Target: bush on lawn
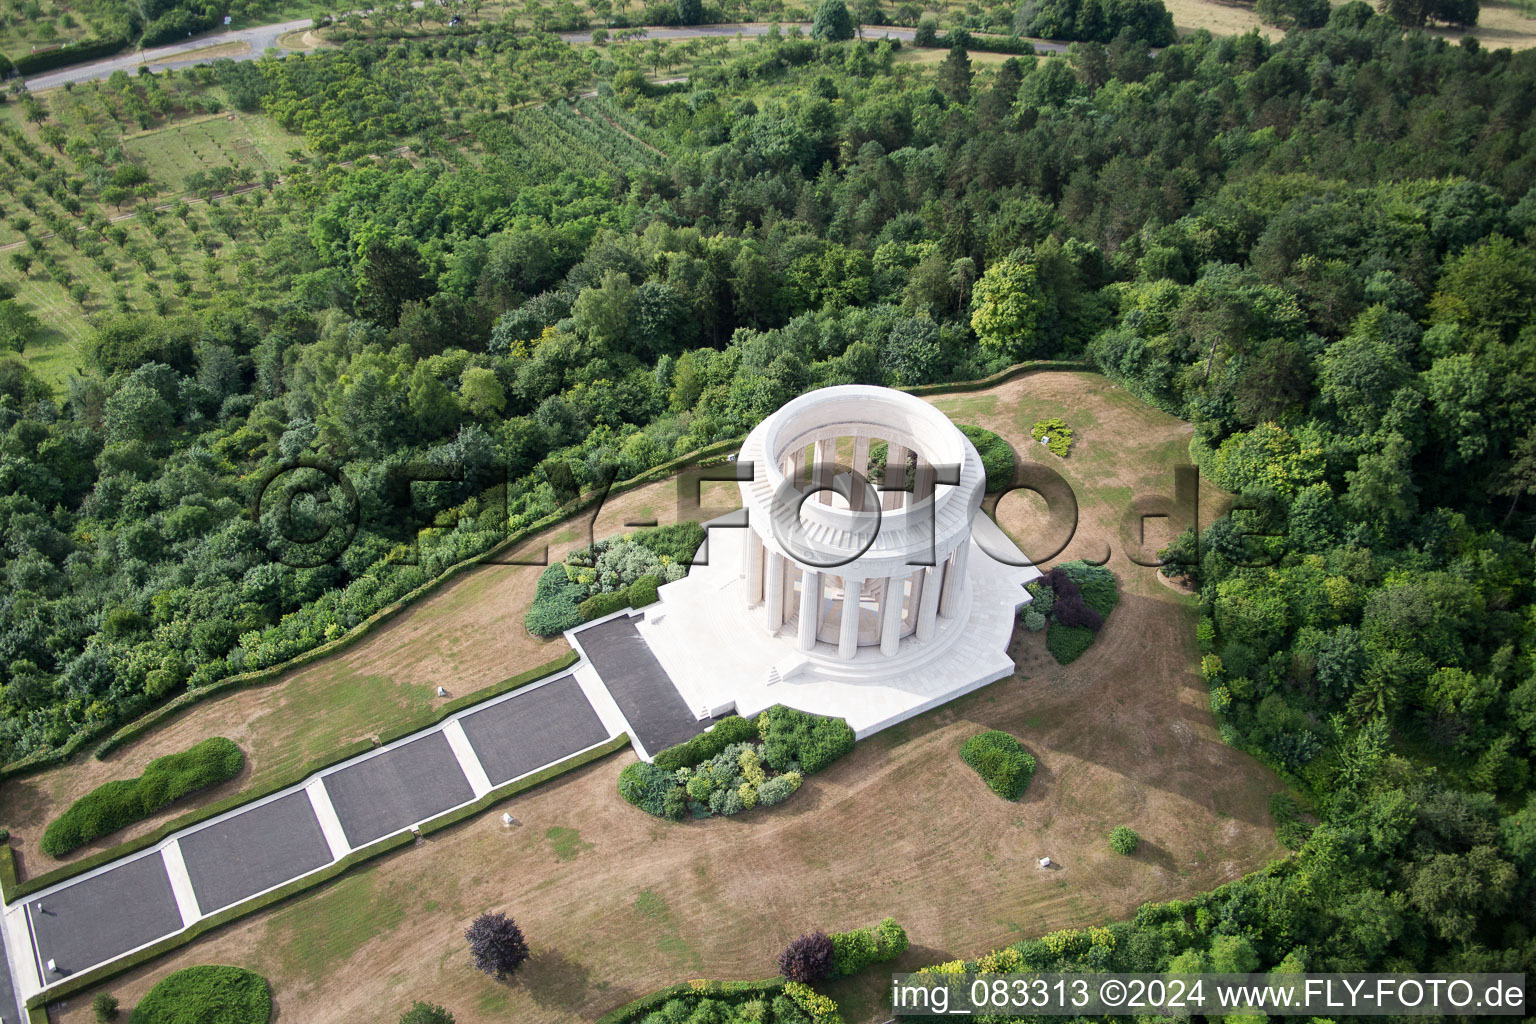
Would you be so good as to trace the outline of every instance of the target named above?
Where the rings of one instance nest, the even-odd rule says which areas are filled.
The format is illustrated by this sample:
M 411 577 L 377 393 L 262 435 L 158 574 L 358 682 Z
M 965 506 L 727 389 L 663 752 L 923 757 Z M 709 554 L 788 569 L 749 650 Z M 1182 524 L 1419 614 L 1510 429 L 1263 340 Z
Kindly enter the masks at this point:
M 89 842 L 147 817 L 169 804 L 189 794 L 224 782 L 238 774 L 244 764 L 244 757 L 238 746 L 226 738 L 213 737 L 185 751 L 160 757 L 150 762 L 143 775 L 133 779 L 108 782 L 80 798 L 46 828 L 40 844 L 45 853 L 53 857 L 60 857 Z
M 776 704 L 762 712 L 757 718 L 757 727 L 763 741 L 765 757 L 770 767 L 777 772 L 799 771 L 806 775 L 817 772 L 853 749 L 855 739 L 854 732 L 843 719 L 818 716 Z
M 691 767 L 713 757 L 732 744 L 754 742 L 759 738 L 758 728 L 754 721 L 737 715 L 731 715 L 721 719 L 709 730 L 699 734 L 687 741 L 665 749 L 654 755 L 654 765 L 670 772 L 682 767 Z
M 1109 837 L 1109 843 L 1112 850 L 1123 855 L 1132 855 L 1139 846 L 1139 835 L 1132 829 L 1126 826 L 1118 826 L 1111 831 Z
M 513 919 L 501 912 L 487 912 L 478 916 L 466 930 L 465 937 L 470 947 L 472 961 L 476 969 L 499 980 L 509 976 L 529 958 L 530 952 L 524 935 Z
M 960 425 L 959 430 L 971 440 L 980 455 L 986 478 L 986 491 L 990 493 L 1005 490 L 1012 486 L 1015 469 L 1015 455 L 1007 441 L 993 432 L 976 426 Z
M 1026 585 L 1026 590 L 1033 598 L 1029 606 L 1036 609 L 1043 615 L 1049 616 L 1053 612 L 1055 595 L 1049 584 L 1043 579 L 1038 579 Z
M 832 939 L 824 933 L 818 931 L 794 939 L 779 955 L 777 961 L 781 974 L 789 980 L 806 984 L 812 984 L 826 979 L 831 976 L 834 960 L 834 944 Z
M 1037 442 L 1044 442 L 1049 451 L 1063 458 L 1067 458 L 1073 439 L 1073 431 L 1059 418 L 1048 418 L 1035 422 L 1031 431 L 1033 439 Z
M 1093 643 L 1096 635 L 1093 630 L 1085 627 L 1072 627 L 1053 622 L 1049 627 L 1047 633 L 1047 648 L 1059 664 L 1066 665 L 1080 657 Z
M 455 1024 L 455 1020 L 452 1014 L 445 1008 L 441 1006 L 418 1001 L 400 1017 L 400 1024 Z
M 905 930 L 892 918 L 888 917 L 873 928 L 863 928 L 832 934 L 833 960 L 830 978 L 835 979 L 849 976 L 872 964 L 895 959 L 907 950 L 909 943 Z
M 584 622 L 579 605 L 584 599 L 584 589 L 569 578 L 562 563 L 555 563 L 545 569 L 539 578 L 533 601 L 525 618 L 525 626 L 529 632 L 539 636 L 555 636 Z
M 134 1007 L 129 1024 L 268 1024 L 271 1018 L 271 996 L 266 979 L 250 971 L 230 966 L 200 965 L 177 971 L 162 980 Z
M 1036 767 L 1036 761 L 1016 738 L 1001 731 L 989 730 L 970 737 L 961 747 L 960 754 L 963 761 L 977 772 L 994 792 L 1006 800 L 1016 800 L 1027 787 Z
M 638 761 L 625 767 L 620 774 L 618 786 L 621 797 L 633 805 L 655 816 L 680 821 L 686 809 L 681 787 L 672 773 L 649 762 Z
M 99 1024 L 106 1024 L 117 1019 L 119 1015 L 119 1000 L 109 993 L 99 992 L 93 997 L 91 1005 L 95 1019 Z

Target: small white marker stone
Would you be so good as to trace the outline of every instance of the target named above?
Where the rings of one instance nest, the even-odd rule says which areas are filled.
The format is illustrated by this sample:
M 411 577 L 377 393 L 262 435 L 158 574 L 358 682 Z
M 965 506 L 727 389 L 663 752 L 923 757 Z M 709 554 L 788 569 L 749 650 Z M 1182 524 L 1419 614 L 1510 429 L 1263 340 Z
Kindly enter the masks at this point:
M 51 958 L 47 961 L 47 970 L 51 973 L 57 973 L 57 968 L 55 960 Z
M 1042 868 L 1049 868 L 1052 863 L 1049 857 L 1040 858 L 1039 865 Z
M 506 826 L 511 826 L 514 819 L 510 813 L 503 813 L 502 818 L 503 824 Z
M 438 685 L 436 692 L 437 696 L 442 697 L 447 696 L 447 692 L 444 687 Z

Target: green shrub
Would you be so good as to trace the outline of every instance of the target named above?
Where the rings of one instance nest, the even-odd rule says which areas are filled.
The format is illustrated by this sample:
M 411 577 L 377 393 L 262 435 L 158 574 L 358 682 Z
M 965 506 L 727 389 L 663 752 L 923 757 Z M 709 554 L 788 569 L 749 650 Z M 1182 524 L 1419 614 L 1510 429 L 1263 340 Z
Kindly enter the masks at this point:
M 683 767 L 692 767 L 712 758 L 732 744 L 754 742 L 759 738 L 758 725 L 752 720 L 734 714 L 720 719 L 710 730 L 700 733 L 689 740 L 658 752 L 653 759 L 657 767 L 670 771 Z
M 960 425 L 959 429 L 977 448 L 985 472 L 987 493 L 1006 490 L 1012 486 L 1015 470 L 1015 455 L 1007 441 L 995 433 L 977 426 Z
M 892 918 L 888 917 L 873 928 L 863 928 L 831 934 L 833 954 L 831 979 L 847 977 L 872 964 L 897 958 L 908 949 L 908 939 L 904 929 Z
M 1045 629 L 1048 621 L 1045 615 L 1032 607 L 1026 607 L 1021 617 L 1021 622 L 1028 631 L 1035 632 Z
M 659 577 L 652 574 L 647 574 L 639 578 L 628 588 L 629 604 L 636 609 L 644 607 L 654 603 L 659 599 L 658 590 L 662 582 Z
M 781 802 L 800 788 L 803 779 L 800 773 L 792 771 L 769 779 L 758 787 L 758 804 L 765 806 L 771 806 Z
M 816 772 L 853 749 L 855 739 L 854 732 L 843 719 L 819 716 L 775 704 L 757 717 L 757 727 L 763 741 L 765 758 L 773 771 L 784 772 L 797 768 L 806 775 Z
M 1301 820 L 1300 811 L 1294 798 L 1288 793 L 1274 793 L 1270 799 L 1270 810 L 1276 824 L 1277 837 L 1282 845 L 1291 850 L 1299 850 L 1311 836 L 1312 826 Z
M 525 626 L 531 634 L 547 637 L 556 636 L 584 622 L 579 606 L 584 594 L 583 588 L 569 579 L 563 563 L 555 563 L 544 570 L 538 581 L 534 598 L 525 617 Z
M 1095 630 L 1082 626 L 1071 627 L 1052 622 L 1047 632 L 1047 648 L 1059 664 L 1066 665 L 1080 657 L 1092 644 L 1096 636 Z
M 93 997 L 91 1005 L 95 1019 L 99 1024 L 106 1024 L 117 1019 L 119 1012 L 119 1000 L 114 996 L 108 993 L 100 992 Z
M 701 524 L 695 521 L 687 521 L 639 530 L 629 536 L 631 540 L 651 550 L 659 556 L 686 567 L 690 566 L 705 538 L 705 531 Z
M 137 779 L 109 781 L 78 800 L 46 828 L 40 844 L 45 853 L 57 858 L 93 840 L 148 817 L 169 804 L 192 793 L 224 782 L 238 774 L 244 765 L 244 757 L 238 746 L 226 738 L 213 737 L 185 751 L 154 759 Z
M 1109 833 L 1109 844 L 1112 850 L 1123 855 L 1132 855 L 1139 846 L 1139 836 L 1134 830 L 1126 826 L 1118 826 Z
M 887 916 L 875 929 L 878 960 L 885 961 L 896 959 L 906 952 L 909 947 L 909 941 L 906 931 L 892 918 Z
M 875 960 L 877 948 L 872 930 L 862 928 L 832 934 L 833 954 L 832 978 L 846 977 L 855 973 Z
M 1106 619 L 1118 602 L 1119 597 L 1117 584 L 1113 572 L 1106 567 L 1092 564 L 1082 560 L 1075 560 L 1058 566 L 1080 589 L 1084 603 Z
M 1030 781 L 1036 767 L 1036 761 L 1016 738 L 1001 731 L 989 730 L 970 737 L 962 746 L 960 752 L 962 760 L 979 774 L 993 791 L 1006 800 L 1015 800 L 1023 793 Z
M 599 593 L 583 601 L 578 607 L 578 611 L 584 623 L 619 611 L 630 606 L 629 593 L 626 589 L 621 591 Z
M 452 1014 L 442 1006 L 417 1001 L 401 1017 L 400 1024 L 455 1024 L 455 1020 Z
M 1036 443 L 1046 439 L 1046 447 L 1053 453 L 1065 459 L 1068 455 L 1073 439 L 1073 431 L 1059 418 L 1050 418 L 1037 421 L 1033 426 L 1031 432 Z
M 618 784 L 619 793 L 627 802 L 655 816 L 676 820 L 682 819 L 685 807 L 681 788 L 672 773 L 648 762 L 638 761 L 626 766 L 621 772 Z
M 1025 589 L 1031 595 L 1032 599 L 1030 607 L 1036 608 L 1043 615 L 1049 616 L 1053 610 L 1055 597 L 1054 590 L 1042 578 L 1027 584 Z
M 267 981 L 259 975 L 237 967 L 201 965 L 175 972 L 156 984 L 132 1012 L 129 1024 L 268 1024 L 271 1017 L 271 998 Z

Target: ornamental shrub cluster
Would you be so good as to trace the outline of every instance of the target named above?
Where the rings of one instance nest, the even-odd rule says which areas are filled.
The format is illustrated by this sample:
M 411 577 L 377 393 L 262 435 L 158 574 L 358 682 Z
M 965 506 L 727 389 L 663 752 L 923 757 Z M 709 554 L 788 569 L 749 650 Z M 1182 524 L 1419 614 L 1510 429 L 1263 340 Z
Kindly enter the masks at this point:
M 704 529 L 692 521 L 641 530 L 626 536 L 600 541 L 567 555 L 564 561 L 549 566 L 540 576 L 533 601 L 525 617 L 525 627 L 537 636 L 554 636 L 577 625 L 629 607 L 639 608 L 654 602 L 661 584 L 682 578 L 704 539 Z
M 177 971 L 157 983 L 134 1009 L 129 1024 L 268 1024 L 271 1018 L 271 998 L 267 979 L 250 971 L 233 966 L 199 965 Z
M 1060 418 L 1049 418 L 1037 421 L 1032 428 L 1032 437 L 1037 442 L 1043 442 L 1049 451 L 1063 458 L 1068 456 L 1074 436 L 1072 429 Z
M 1008 442 L 996 433 L 977 426 L 960 425 L 959 429 L 971 440 L 980 455 L 986 478 L 986 492 L 1004 491 L 1012 485 L 1015 469 L 1015 455 Z
M 1006 800 L 1016 800 L 1028 786 L 1036 767 L 1036 760 L 1013 735 L 995 730 L 990 730 L 976 734 L 965 741 L 960 750 L 961 759 L 979 774 L 992 790 Z
M 183 752 L 163 756 L 152 761 L 138 778 L 105 783 L 76 801 L 46 828 L 40 844 L 44 852 L 53 857 L 60 857 L 85 844 L 147 817 L 180 798 L 226 781 L 239 773 L 244 764 L 244 756 L 238 746 L 226 738 L 212 737 Z
M 1139 835 L 1132 829 L 1127 826 L 1118 826 L 1109 833 L 1109 844 L 1112 850 L 1120 854 L 1128 856 L 1134 853 L 1139 845 Z
M 814 774 L 853 749 L 855 739 L 854 732 L 843 719 L 819 716 L 775 704 L 758 716 L 757 723 L 768 765 L 776 772 L 798 771 L 804 774 Z
M 653 763 L 637 762 L 620 771 L 619 794 L 628 802 L 656 816 L 678 821 L 684 817 L 730 816 L 759 805 L 771 806 L 783 801 L 800 787 L 804 775 L 819 769 L 853 748 L 853 732 L 842 719 L 830 719 L 775 705 L 752 720 L 729 715 L 707 732 L 656 754 Z
M 669 987 L 603 1016 L 597 1024 L 842 1024 L 836 1004 L 808 987 L 775 978 L 767 981 L 745 982 L 692 981 Z
M 1091 646 L 1099 629 L 1118 602 L 1118 588 L 1112 572 L 1105 567 L 1079 560 L 1056 566 L 1048 575 L 1027 585 L 1032 601 L 1020 612 L 1020 623 L 1032 633 L 1047 628 L 1047 648 L 1059 663 L 1065 665 L 1076 659 Z

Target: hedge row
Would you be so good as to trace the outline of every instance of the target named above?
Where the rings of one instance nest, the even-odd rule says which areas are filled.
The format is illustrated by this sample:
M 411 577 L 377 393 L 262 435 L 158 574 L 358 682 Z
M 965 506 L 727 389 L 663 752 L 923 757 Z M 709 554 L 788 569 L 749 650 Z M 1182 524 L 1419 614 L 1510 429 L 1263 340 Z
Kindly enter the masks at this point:
M 11 69 L 17 74 L 24 76 L 32 75 L 113 55 L 125 49 L 129 44 L 124 37 L 105 37 L 97 40 L 84 40 L 50 50 L 27 54 L 10 60 Z
M 465 708 L 511 691 L 558 672 L 578 660 L 579 656 L 569 651 L 556 659 L 497 684 L 447 703 L 437 710 L 437 717 L 433 722 L 404 727 L 380 736 L 377 745 L 370 739 L 361 740 L 304 764 L 288 775 L 199 808 L 167 823 L 145 835 L 23 881 L 17 880 L 13 853 L 9 847 L 0 845 L 0 893 L 8 903 L 113 860 L 154 845 L 172 833 L 292 786 L 325 769 L 432 725 Z
M 698 980 L 675 984 L 644 996 L 607 1013 L 597 1019 L 596 1024 L 633 1024 L 659 1009 L 670 1000 L 691 996 L 713 999 L 733 1003 L 775 994 L 783 990 L 786 983 L 782 976 L 766 980 L 730 982 Z
M 756 721 L 732 714 L 721 719 L 710 730 L 700 733 L 689 740 L 665 749 L 654 755 L 653 762 L 656 767 L 669 771 L 684 767 L 692 767 L 715 756 L 733 743 L 754 742 L 760 737 Z
M 836 979 L 850 976 L 870 965 L 895 959 L 907 951 L 910 942 L 905 931 L 892 917 L 888 917 L 872 928 L 862 928 L 832 934 L 833 958 L 830 978 Z
M 228 908 L 125 958 L 75 975 L 30 998 L 27 1003 L 29 1011 L 43 1008 L 47 1003 L 70 997 L 190 943 L 210 931 L 251 914 L 267 909 L 294 896 L 329 882 L 358 864 L 414 843 L 416 838 L 410 831 L 402 831 L 353 852 L 328 867 L 292 881 L 266 894 Z M 602 746 L 559 762 L 535 774 L 492 791 L 475 803 L 443 815 L 420 826 L 421 835 L 428 835 L 456 824 L 507 798 L 558 775 L 574 770 L 615 751 L 630 743 L 626 734 L 621 734 Z M 9 848 L 1 848 L 7 856 L 0 857 L 0 874 L 9 854 Z
M 1004 383 L 1018 377 L 1040 372 L 1084 372 L 1101 373 L 1095 364 L 1079 360 L 1032 360 L 1012 365 L 988 376 L 969 381 L 940 383 L 907 387 L 898 389 L 919 397 L 979 391 Z
M 169 804 L 191 794 L 235 778 L 245 765 L 245 756 L 235 742 L 223 737 L 211 737 L 183 751 L 153 759 L 138 778 L 109 781 L 78 799 L 47 827 L 39 845 L 48 856 L 59 858 L 89 842 L 151 816 Z
M 991 789 L 1005 800 L 1016 800 L 1028 786 L 1036 767 L 1036 760 L 1025 749 L 1018 739 L 1007 733 L 989 729 L 966 739 L 960 750 L 961 759 L 979 774 Z

